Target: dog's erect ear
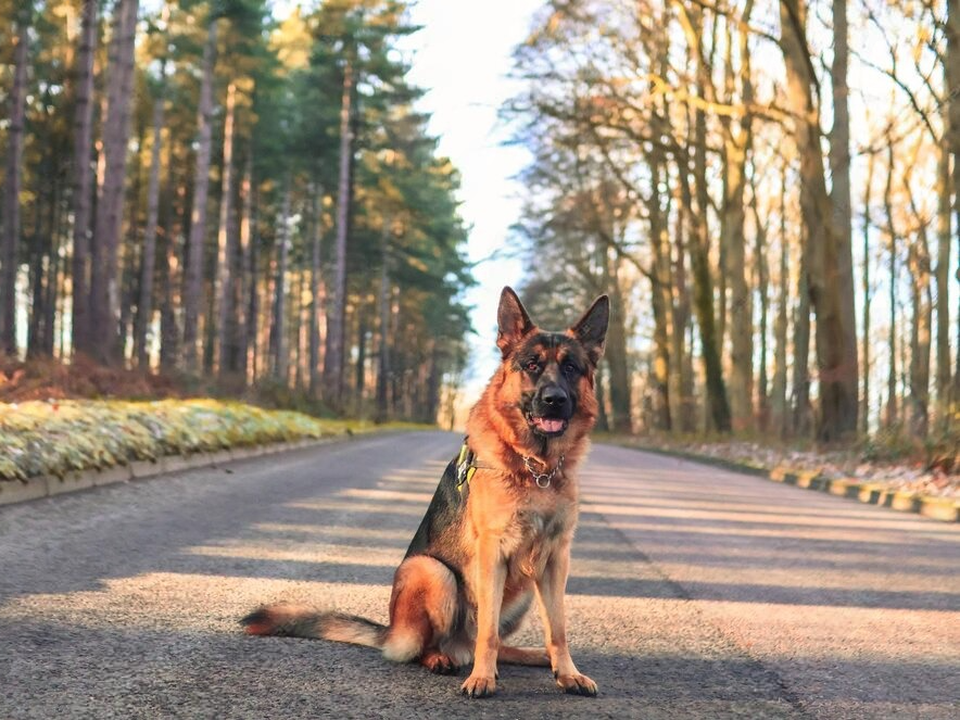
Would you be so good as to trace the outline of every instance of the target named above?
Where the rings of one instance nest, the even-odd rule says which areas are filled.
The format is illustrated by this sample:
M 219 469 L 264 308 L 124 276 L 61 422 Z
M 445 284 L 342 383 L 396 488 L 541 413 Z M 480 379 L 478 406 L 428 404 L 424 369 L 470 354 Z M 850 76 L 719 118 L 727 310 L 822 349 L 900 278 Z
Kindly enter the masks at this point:
M 572 332 L 584 346 L 592 363 L 596 366 L 603 354 L 605 338 L 609 321 L 609 299 L 607 295 L 602 295 L 596 299 L 591 307 L 571 329 Z
M 514 345 L 518 341 L 535 327 L 517 295 L 510 287 L 504 287 L 501 294 L 498 311 L 498 331 L 497 344 L 505 358 L 509 355 Z

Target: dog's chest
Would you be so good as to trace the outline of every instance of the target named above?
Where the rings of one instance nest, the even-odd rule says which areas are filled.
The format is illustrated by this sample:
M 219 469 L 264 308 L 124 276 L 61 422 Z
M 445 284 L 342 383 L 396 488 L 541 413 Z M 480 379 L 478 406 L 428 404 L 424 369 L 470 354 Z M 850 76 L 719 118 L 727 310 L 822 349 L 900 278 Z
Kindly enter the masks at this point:
M 554 509 L 547 511 L 536 509 L 520 509 L 516 514 L 514 521 L 519 542 L 522 544 L 524 540 L 532 542 L 543 543 L 559 535 L 565 527 L 565 513 Z
M 571 508 L 564 504 L 547 507 L 532 504 L 519 506 L 502 538 L 501 549 L 510 569 L 510 574 L 519 573 L 523 575 L 534 577 L 541 574 L 543 565 L 556 547 L 566 538 L 571 528 Z

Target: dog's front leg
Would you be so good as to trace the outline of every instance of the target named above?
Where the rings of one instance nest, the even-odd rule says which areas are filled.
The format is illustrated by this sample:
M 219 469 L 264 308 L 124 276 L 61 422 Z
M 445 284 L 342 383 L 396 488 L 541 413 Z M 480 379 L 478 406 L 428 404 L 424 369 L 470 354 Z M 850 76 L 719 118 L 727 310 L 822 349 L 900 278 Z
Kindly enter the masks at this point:
M 482 697 L 494 694 L 496 689 L 497 657 L 500 642 L 499 633 L 499 619 L 506 575 L 506 566 L 501 556 L 499 537 L 482 534 L 478 541 L 474 585 L 477 604 L 477 632 L 473 671 L 461 687 L 461 692 L 472 697 Z
M 570 655 L 566 637 L 564 600 L 564 596 L 569 570 L 569 559 L 570 545 L 568 541 L 552 553 L 536 583 L 537 595 L 545 633 L 545 644 L 558 685 L 568 693 L 595 696 L 598 690 L 595 682 L 578 671 Z

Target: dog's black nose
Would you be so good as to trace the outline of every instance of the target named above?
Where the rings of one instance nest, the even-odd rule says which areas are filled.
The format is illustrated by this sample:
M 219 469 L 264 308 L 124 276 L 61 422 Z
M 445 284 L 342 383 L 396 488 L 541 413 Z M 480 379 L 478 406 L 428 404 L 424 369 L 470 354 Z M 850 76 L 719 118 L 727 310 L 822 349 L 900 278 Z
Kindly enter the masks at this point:
M 550 406 L 558 408 L 563 406 L 567 400 L 567 394 L 562 388 L 555 386 L 545 388 L 541 393 L 541 401 Z

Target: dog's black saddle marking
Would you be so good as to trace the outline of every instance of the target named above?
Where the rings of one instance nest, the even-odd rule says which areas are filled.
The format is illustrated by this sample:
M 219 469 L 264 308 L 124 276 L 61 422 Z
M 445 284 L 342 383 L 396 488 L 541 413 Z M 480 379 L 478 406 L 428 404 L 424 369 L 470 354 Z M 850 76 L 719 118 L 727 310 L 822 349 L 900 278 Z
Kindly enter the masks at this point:
M 443 548 L 445 531 L 460 521 L 469 495 L 470 483 L 477 469 L 475 453 L 469 448 L 466 438 L 458 454 L 447 466 L 440 480 L 432 500 L 408 549 L 405 558 L 415 555 L 429 555 L 445 562 Z

